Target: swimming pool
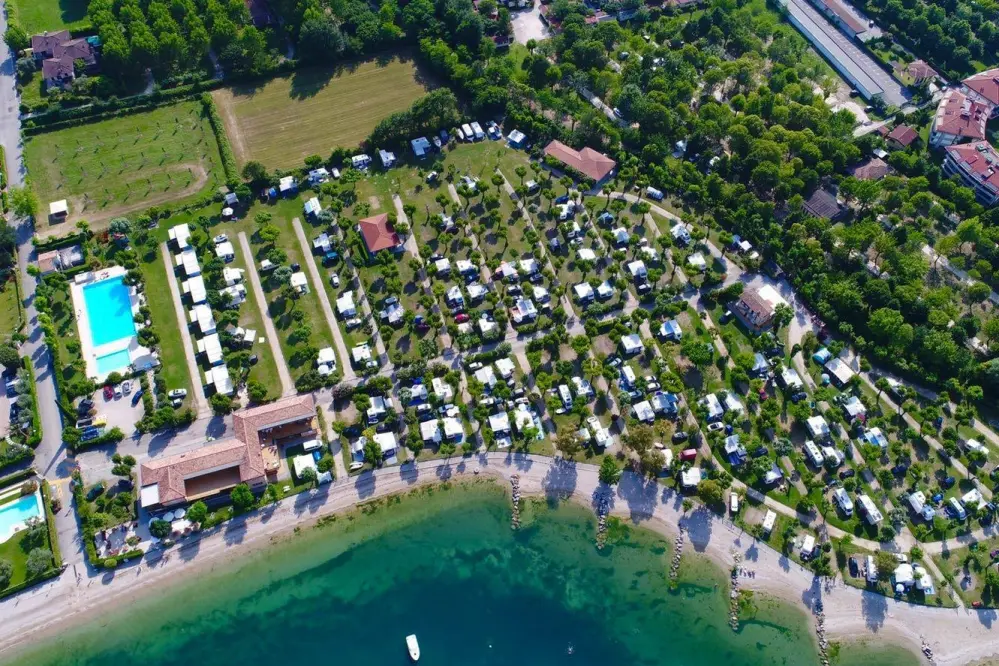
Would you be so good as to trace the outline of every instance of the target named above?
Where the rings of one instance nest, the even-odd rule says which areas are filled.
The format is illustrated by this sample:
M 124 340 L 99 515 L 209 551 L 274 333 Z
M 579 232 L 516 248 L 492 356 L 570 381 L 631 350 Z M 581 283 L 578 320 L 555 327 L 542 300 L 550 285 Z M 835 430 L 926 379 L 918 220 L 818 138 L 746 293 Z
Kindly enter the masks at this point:
M 123 349 L 103 356 L 97 357 L 96 361 L 98 373 L 102 375 L 106 375 L 116 371 L 120 372 L 131 364 L 131 358 L 128 349 Z
M 0 541 L 6 541 L 19 529 L 23 527 L 27 520 L 42 516 L 41 508 L 37 493 L 28 496 L 22 497 L 15 501 L 0 505 Z
M 96 347 L 135 335 L 136 331 L 132 313 L 128 287 L 124 285 L 122 276 L 86 285 L 83 290 L 84 300 L 89 322 L 92 344 Z

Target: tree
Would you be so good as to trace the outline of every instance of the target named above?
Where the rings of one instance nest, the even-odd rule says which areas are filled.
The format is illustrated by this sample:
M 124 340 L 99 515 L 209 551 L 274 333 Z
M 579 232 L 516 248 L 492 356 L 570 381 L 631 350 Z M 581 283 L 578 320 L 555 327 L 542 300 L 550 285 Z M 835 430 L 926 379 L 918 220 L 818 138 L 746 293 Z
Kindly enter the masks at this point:
M 39 206 L 38 197 L 29 186 L 16 188 L 10 188 L 9 191 L 11 206 L 15 215 L 19 217 L 35 217 Z
M 893 574 L 899 563 L 895 554 L 888 551 L 878 550 L 874 556 L 874 561 L 877 572 L 877 577 L 879 581 L 886 582 L 890 581 Z
M 0 364 L 11 371 L 15 371 L 21 367 L 21 360 L 17 350 L 11 345 L 5 344 L 0 346 Z
M 8 26 L 4 39 L 11 51 L 15 53 L 22 51 L 30 46 L 30 38 L 24 29 L 12 22 Z
M 4 559 L 0 559 L 0 589 L 4 589 L 8 587 L 13 573 L 13 567 L 10 561 Z
M 242 175 L 245 180 L 252 182 L 260 182 L 267 179 L 267 171 L 265 166 L 261 163 L 257 161 L 251 160 L 245 164 L 242 170 Z
M 300 479 L 303 483 L 310 485 L 315 485 L 318 477 L 316 470 L 311 467 L 307 467 L 307 468 L 303 470 Z
M 556 449 L 562 454 L 564 458 L 571 460 L 582 448 L 582 443 L 577 432 L 570 428 L 565 429 L 560 429 L 557 434 L 554 444 Z
M 52 568 L 53 564 L 53 554 L 49 549 L 43 548 L 35 548 L 30 551 L 26 562 L 27 578 L 31 580 L 39 577 Z
M 197 501 L 189 507 L 186 514 L 186 518 L 193 523 L 201 524 L 205 521 L 208 515 L 208 509 L 206 504 L 202 501 Z
M 215 393 L 209 400 L 213 413 L 217 415 L 225 415 L 231 413 L 234 407 L 232 398 L 226 395 L 219 393 Z
M 265 401 L 268 395 L 268 389 L 264 384 L 256 380 L 250 380 L 247 385 L 248 396 L 252 402 L 259 403 Z
M 779 303 L 775 308 L 773 318 L 773 327 L 775 331 L 790 323 L 794 315 L 793 310 L 787 303 Z
M 373 438 L 369 437 L 363 448 L 364 460 L 369 463 L 374 467 L 380 467 L 383 461 L 382 451 L 380 446 Z
M 171 532 L 171 525 L 168 521 L 160 519 L 155 519 L 150 523 L 149 528 L 151 535 L 159 539 L 163 539 L 169 536 Z
M 696 366 L 703 369 L 711 363 L 713 356 L 713 352 L 712 348 L 702 341 L 694 337 L 685 337 L 681 345 L 681 353 Z
M 570 343 L 572 348 L 579 357 L 580 357 L 587 353 L 591 347 L 591 341 L 589 337 L 585 335 L 579 335 L 573 337 Z
M 599 470 L 599 479 L 601 483 L 611 486 L 617 483 L 621 477 L 621 472 L 612 456 L 608 455 L 604 455 Z
M 302 60 L 318 63 L 334 63 L 343 52 L 346 45 L 346 41 L 333 17 L 325 14 L 318 14 L 308 19 L 301 25 L 298 44 Z
M 710 506 L 718 506 L 724 504 L 724 490 L 718 482 L 710 479 L 701 481 L 698 485 L 697 490 L 698 497 L 706 504 Z
M 234 487 L 230 493 L 230 499 L 237 512 L 243 512 L 249 510 L 255 504 L 256 500 L 249 486 L 245 483 L 240 483 Z
M 649 425 L 641 424 L 630 428 L 628 432 L 621 438 L 624 445 L 641 457 L 652 448 L 656 437 L 655 432 Z
M 994 594 L 999 590 L 999 572 L 995 567 L 990 564 L 987 568 L 984 575 L 984 586 Z

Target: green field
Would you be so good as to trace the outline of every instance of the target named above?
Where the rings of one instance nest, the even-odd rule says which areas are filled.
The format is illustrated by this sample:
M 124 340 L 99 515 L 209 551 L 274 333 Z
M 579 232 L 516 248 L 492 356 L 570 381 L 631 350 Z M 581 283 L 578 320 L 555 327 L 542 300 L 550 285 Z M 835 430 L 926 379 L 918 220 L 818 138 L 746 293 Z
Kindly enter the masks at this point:
M 12 279 L 0 285 L 0 340 L 7 340 L 13 333 L 17 332 L 21 319 L 18 294 L 15 281 Z
M 17 22 L 29 35 L 46 31 L 51 31 L 63 29 L 76 29 L 90 24 L 87 14 L 89 0 L 14 0 L 13 5 Z
M 333 148 L 358 146 L 370 133 L 379 121 L 393 113 L 407 109 L 412 102 L 424 94 L 426 88 L 413 62 L 395 59 L 385 64 L 371 61 L 334 71 L 323 69 L 305 70 L 258 85 L 237 86 L 220 90 L 213 94 L 238 162 L 259 161 L 269 168 L 288 168 L 301 165 L 305 157 L 315 154 L 328 156 Z
M 162 205 L 212 189 L 223 182 L 218 146 L 201 104 L 197 102 L 187 102 L 145 112 L 35 135 L 25 139 L 25 157 L 33 186 L 41 202 L 40 216 L 46 216 L 49 202 L 64 199 L 69 202 L 69 225 L 81 220 L 97 223 Z

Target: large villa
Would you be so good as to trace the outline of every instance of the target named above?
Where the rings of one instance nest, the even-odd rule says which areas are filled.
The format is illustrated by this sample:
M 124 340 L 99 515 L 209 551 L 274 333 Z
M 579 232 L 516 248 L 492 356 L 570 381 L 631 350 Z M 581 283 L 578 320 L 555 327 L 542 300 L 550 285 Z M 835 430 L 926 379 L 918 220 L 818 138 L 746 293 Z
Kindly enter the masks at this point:
M 232 436 L 184 453 L 151 460 L 141 465 L 139 475 L 141 506 L 149 511 L 214 497 L 227 492 L 240 483 L 245 483 L 256 492 L 277 478 L 281 465 L 281 448 L 317 434 L 315 401 L 310 394 L 288 398 L 269 404 L 238 412 L 233 415 Z
M 999 116 L 999 67 L 973 75 L 962 81 L 960 88 L 948 92 L 940 101 L 931 131 L 930 140 L 931 145 L 944 147 L 946 154 L 943 165 L 944 172 L 949 176 L 956 175 L 969 187 L 973 189 L 979 202 L 990 207 L 999 202 L 999 151 L 986 140 L 985 126 L 987 121 Z

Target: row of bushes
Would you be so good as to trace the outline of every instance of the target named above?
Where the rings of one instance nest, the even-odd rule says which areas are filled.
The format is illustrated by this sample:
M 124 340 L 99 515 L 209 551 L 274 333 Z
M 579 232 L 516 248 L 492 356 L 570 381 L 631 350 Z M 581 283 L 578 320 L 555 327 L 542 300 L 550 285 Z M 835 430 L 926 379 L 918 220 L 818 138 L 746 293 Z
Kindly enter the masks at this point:
M 5 489 L 13 485 L 34 477 L 36 474 L 36 470 L 32 467 L 28 467 L 0 478 L 0 489 Z
M 201 95 L 201 101 L 207 114 L 218 144 L 222 162 L 228 184 L 233 187 L 240 182 L 239 174 L 236 161 L 229 142 L 222 119 L 217 110 L 211 95 L 206 92 Z
M 470 355 L 466 357 L 465 362 L 466 367 L 471 363 L 476 362 L 480 362 L 484 365 L 509 356 L 512 350 L 512 346 L 505 342 L 498 345 L 492 350 Z
M 114 427 L 106 431 L 100 436 L 85 442 L 80 439 L 82 431 L 74 426 L 69 426 L 63 429 L 63 440 L 67 447 L 75 453 L 91 448 L 108 444 L 116 444 L 123 440 L 125 436 L 124 432 L 118 427 Z
M 37 447 L 41 442 L 43 433 L 38 401 L 36 380 L 31 359 L 26 356 L 22 358 L 22 365 L 24 370 L 25 380 L 27 382 L 32 400 L 32 435 L 27 439 L 26 444 L 33 448 Z
M 32 242 L 39 253 L 63 248 L 78 244 L 82 245 L 87 239 L 87 234 L 84 232 L 75 232 L 64 236 L 44 238 L 40 238 L 36 235 L 32 237 Z
M 51 489 L 47 480 L 41 480 L 41 490 L 50 544 L 50 550 L 53 556 L 54 567 L 61 568 L 63 563 L 58 538 L 58 533 L 52 503 Z

